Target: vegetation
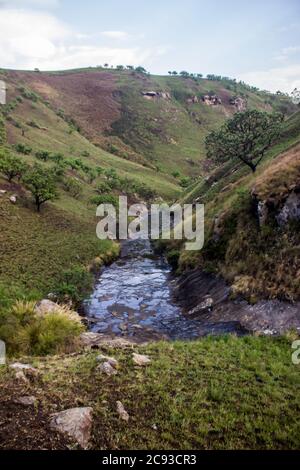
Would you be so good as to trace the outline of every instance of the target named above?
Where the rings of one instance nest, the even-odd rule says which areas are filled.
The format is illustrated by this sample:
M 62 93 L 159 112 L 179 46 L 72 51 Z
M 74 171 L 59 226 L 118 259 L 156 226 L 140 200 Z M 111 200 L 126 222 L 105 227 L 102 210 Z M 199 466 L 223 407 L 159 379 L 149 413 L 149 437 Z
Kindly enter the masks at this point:
M 211 132 L 206 138 L 207 157 L 215 159 L 219 163 L 223 163 L 230 159 L 234 160 L 238 160 L 249 166 L 254 173 L 258 165 L 264 157 L 266 152 L 279 137 L 280 133 L 280 125 L 283 119 L 283 115 L 277 114 L 271 115 L 255 110 L 235 114 L 233 118 L 225 122 L 220 130 Z
M 120 363 L 117 375 L 108 377 L 96 371 L 98 352 L 90 352 L 69 356 L 40 359 L 35 359 L 34 364 L 39 370 L 39 376 L 29 385 L 17 385 L 10 369 L 0 368 L 1 395 L 9 405 L 16 396 L 33 395 L 39 399 L 38 407 L 20 413 L 18 408 L 13 408 L 14 424 L 13 428 L 6 416 L 11 408 L 3 407 L 1 416 L 3 437 L 2 447 L 9 448 L 70 448 L 73 443 L 55 439 L 46 426 L 52 413 L 77 406 L 91 406 L 93 410 L 93 428 L 91 442 L 91 449 L 183 449 L 299 449 L 299 402 L 298 398 L 299 368 L 291 362 L 291 336 L 278 338 L 225 336 L 221 337 L 207 337 L 197 341 L 156 342 L 144 347 L 136 347 L 125 350 L 106 348 L 100 351 L 117 359 Z M 147 367 L 141 368 L 134 367 L 132 360 L 132 351 L 150 355 L 151 362 Z M 129 414 L 129 423 L 121 421 L 116 410 L 116 400 L 121 400 Z
M 27 168 L 27 165 L 20 158 L 12 156 L 12 155 L 7 152 L 3 151 L 1 151 L 0 156 L 0 172 L 3 173 L 10 183 L 14 178 L 22 179 L 21 178 L 24 174 Z
M 35 307 L 35 302 L 30 302 L 18 301 L 9 308 L 0 310 L 0 338 L 5 341 L 8 354 L 18 355 L 22 354 L 33 355 L 42 355 L 73 351 L 76 344 L 76 339 L 83 330 L 79 315 L 66 307 L 60 306 L 54 311 L 41 315 L 36 312 Z
M 48 201 L 52 201 L 58 197 L 57 189 L 55 181 L 54 174 L 52 170 L 47 170 L 40 165 L 36 164 L 31 168 L 29 169 L 24 177 L 24 183 L 28 190 L 29 189 L 32 194 L 34 198 L 35 204 L 38 212 L 40 212 L 41 205 Z

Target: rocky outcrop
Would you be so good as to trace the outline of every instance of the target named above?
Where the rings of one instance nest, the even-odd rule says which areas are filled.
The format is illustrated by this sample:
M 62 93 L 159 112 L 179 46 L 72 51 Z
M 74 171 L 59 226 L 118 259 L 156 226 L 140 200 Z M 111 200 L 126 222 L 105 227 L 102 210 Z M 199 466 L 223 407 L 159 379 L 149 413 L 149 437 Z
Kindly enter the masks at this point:
M 91 407 L 79 407 L 66 410 L 53 414 L 51 418 L 50 424 L 50 428 L 55 431 L 65 434 L 72 438 L 85 450 L 88 446 L 89 442 L 91 433 L 92 423 L 92 411 L 93 411 Z
M 196 95 L 192 97 L 187 99 L 186 102 L 189 104 L 194 104 L 199 102 L 199 100 L 197 96 Z
M 161 91 L 153 91 L 149 90 L 151 91 L 143 91 L 142 94 L 144 98 L 150 100 L 155 99 L 159 99 L 170 100 L 171 98 L 170 94 L 169 92 Z
M 222 104 L 222 102 L 221 98 L 216 95 L 205 95 L 202 97 L 202 101 L 207 105 L 210 106 L 214 106 Z
M 247 108 L 247 100 L 244 98 L 237 96 L 238 97 L 234 97 L 230 98 L 230 102 L 229 100 L 230 105 L 234 106 L 237 110 L 237 111 L 241 112 L 246 110 Z
M 300 220 L 300 192 L 292 192 L 288 197 L 285 202 L 284 204 L 278 213 L 275 217 L 279 226 L 284 226 L 290 221 L 296 220 Z

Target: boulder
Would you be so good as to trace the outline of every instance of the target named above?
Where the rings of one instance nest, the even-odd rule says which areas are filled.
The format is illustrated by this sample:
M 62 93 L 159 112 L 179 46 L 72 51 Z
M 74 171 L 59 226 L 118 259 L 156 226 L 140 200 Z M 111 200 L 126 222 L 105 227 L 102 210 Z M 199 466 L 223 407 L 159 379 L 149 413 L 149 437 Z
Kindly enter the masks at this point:
M 37 376 L 39 372 L 38 370 L 31 365 L 18 362 L 17 362 L 10 364 L 10 366 L 8 366 L 16 371 L 16 373 L 21 372 L 26 376 L 28 375 L 31 376 Z
M 17 197 L 15 195 L 11 195 L 9 199 L 11 203 L 16 204 L 17 200 Z
M 119 364 L 117 360 L 115 358 L 107 356 L 101 354 L 96 357 L 96 361 L 101 363 L 106 362 L 108 362 L 112 367 L 116 369 L 117 368 Z
M 53 430 L 67 435 L 75 440 L 83 449 L 87 449 L 90 438 L 92 425 L 92 415 L 93 409 L 90 407 L 80 407 L 69 409 L 56 413 L 51 416 L 50 427 Z
M 1 196 L 5 195 L 7 191 L 5 190 L 0 190 L 0 196 Z
M 51 300 L 47 299 L 42 299 L 42 300 L 38 302 L 35 306 L 34 310 L 36 314 L 40 315 L 44 315 L 44 314 L 56 311 L 59 307 L 59 305 Z
M 117 370 L 116 370 L 115 366 L 113 366 L 110 362 L 106 361 L 104 362 L 103 362 L 95 369 L 109 376 L 115 375 L 117 374 Z
M 117 406 L 117 411 L 121 419 L 127 422 L 128 422 L 129 418 L 129 414 L 128 413 L 125 409 L 124 406 L 121 401 L 118 401 L 116 402 Z
M 292 191 L 286 200 L 283 206 L 276 217 L 277 222 L 279 226 L 283 226 L 287 224 L 288 221 L 293 220 L 300 220 L 300 192 L 297 193 Z
M 133 353 L 132 357 L 134 364 L 140 366 L 144 366 L 148 365 L 151 361 L 151 360 L 148 355 L 143 355 L 135 353 Z

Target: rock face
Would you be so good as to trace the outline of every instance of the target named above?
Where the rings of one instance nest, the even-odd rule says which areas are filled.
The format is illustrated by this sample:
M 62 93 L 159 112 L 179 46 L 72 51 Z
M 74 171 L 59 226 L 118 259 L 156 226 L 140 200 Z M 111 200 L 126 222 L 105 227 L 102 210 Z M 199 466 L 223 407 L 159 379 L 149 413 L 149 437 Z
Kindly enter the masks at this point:
M 92 425 L 92 411 L 93 411 L 91 407 L 77 407 L 53 414 L 51 418 L 50 425 L 51 429 L 67 435 L 75 440 L 82 448 L 87 449 L 90 438 Z
M 214 106 L 222 104 L 222 102 L 221 98 L 216 95 L 205 95 L 202 97 L 202 101 L 207 105 L 210 106 Z
M 292 192 L 288 197 L 285 202 L 282 208 L 276 217 L 279 226 L 284 226 L 288 222 L 292 220 L 300 220 L 300 192 L 296 193 L 297 192 Z
M 133 353 L 132 357 L 134 364 L 140 366 L 144 366 L 148 365 L 151 361 L 151 360 L 148 355 L 143 355 L 135 353 Z
M 129 418 L 129 414 L 128 413 L 125 409 L 124 406 L 121 401 L 118 401 L 116 402 L 117 406 L 117 411 L 121 419 L 127 422 L 128 422 Z

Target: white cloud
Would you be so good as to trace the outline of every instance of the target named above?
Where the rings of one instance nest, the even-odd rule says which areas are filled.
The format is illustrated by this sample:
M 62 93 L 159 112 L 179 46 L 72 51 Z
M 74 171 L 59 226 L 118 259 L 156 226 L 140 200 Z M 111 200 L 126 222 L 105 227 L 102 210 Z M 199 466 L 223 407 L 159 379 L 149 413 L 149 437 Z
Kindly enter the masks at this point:
M 146 60 L 149 61 L 165 52 L 160 48 L 144 48 L 140 46 L 126 47 L 107 46 L 107 39 L 124 38 L 127 33 L 119 31 L 108 31 L 104 32 L 107 38 L 104 45 L 99 35 L 86 35 L 72 29 L 54 16 L 46 12 L 15 9 L 2 9 L 0 17 L 0 63 L 2 67 L 22 69 L 32 69 L 37 67 L 43 70 L 51 70 L 91 66 L 106 63 L 114 65 L 121 64 L 130 64 L 135 65 L 144 64 Z
M 121 31 L 103 31 L 101 34 L 106 37 L 108 38 L 115 39 L 127 39 L 129 36 L 127 32 Z
M 300 89 L 300 65 L 291 65 L 283 67 L 272 68 L 268 70 L 262 71 L 251 72 L 240 75 L 240 79 L 250 84 L 258 87 L 261 89 L 265 89 L 274 92 L 278 90 L 283 91 L 281 92 L 291 93 L 292 90 L 296 88 Z

